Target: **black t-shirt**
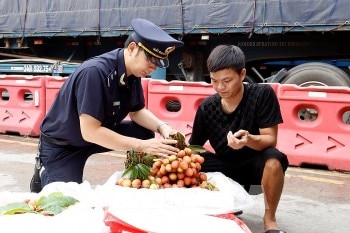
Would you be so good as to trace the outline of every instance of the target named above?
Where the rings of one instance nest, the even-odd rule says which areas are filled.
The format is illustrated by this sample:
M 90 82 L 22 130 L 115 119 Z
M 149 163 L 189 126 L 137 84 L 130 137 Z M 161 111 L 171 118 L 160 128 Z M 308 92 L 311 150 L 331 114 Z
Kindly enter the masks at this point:
M 81 64 L 74 73 L 72 73 L 62 86 L 55 100 L 43 121 L 41 127 L 41 131 L 46 134 L 57 139 L 68 141 L 70 145 L 79 146 L 85 146 L 91 144 L 83 140 L 80 129 L 79 114 L 85 114 L 90 115 L 101 122 L 102 126 L 112 129 L 124 119 L 130 111 L 137 111 L 145 107 L 141 79 L 134 76 L 126 77 L 125 73 L 126 71 L 123 54 L 123 49 L 117 49 L 90 59 Z
M 259 128 L 267 128 L 283 122 L 279 104 L 277 97 L 272 88 L 267 84 L 252 84 L 244 83 L 244 93 L 241 101 L 234 112 L 228 114 L 222 111 L 221 102 L 221 98 L 217 93 L 203 100 L 196 113 L 191 136 L 189 142 L 192 145 L 203 145 L 208 140 L 217 154 L 236 153 L 246 153 L 253 149 L 245 147 L 238 151 L 236 151 L 227 146 L 227 133 L 230 131 L 235 132 L 241 129 L 248 130 L 251 134 L 258 135 L 259 133 Z

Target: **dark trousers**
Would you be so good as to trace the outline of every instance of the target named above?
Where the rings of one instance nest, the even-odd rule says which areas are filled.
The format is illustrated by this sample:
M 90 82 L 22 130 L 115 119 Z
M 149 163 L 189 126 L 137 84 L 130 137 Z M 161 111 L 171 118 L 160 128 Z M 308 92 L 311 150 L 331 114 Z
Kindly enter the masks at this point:
M 219 155 L 220 154 L 214 154 L 210 152 L 205 152 L 201 153 L 205 160 L 201 167 L 201 171 L 206 172 L 221 172 L 225 175 L 229 177 L 239 183 L 243 185 L 260 185 L 266 161 L 269 159 L 274 158 L 280 161 L 284 172 L 286 170 L 289 164 L 288 160 L 286 155 L 275 148 L 270 147 L 262 151 L 254 151 L 252 150 L 248 153 L 241 153 L 238 151 L 232 151 L 228 153 Z
M 41 175 L 41 186 L 43 187 L 48 184 L 57 181 L 82 183 L 83 172 L 87 159 L 93 154 L 106 152 L 111 150 L 95 144 L 83 147 L 79 147 L 68 145 L 59 145 L 51 143 L 40 138 L 39 147 L 39 153 L 40 159 L 45 169 L 44 170 Z M 154 138 L 154 132 L 144 128 L 131 121 L 124 121 L 114 130 L 120 134 L 141 139 L 147 139 Z

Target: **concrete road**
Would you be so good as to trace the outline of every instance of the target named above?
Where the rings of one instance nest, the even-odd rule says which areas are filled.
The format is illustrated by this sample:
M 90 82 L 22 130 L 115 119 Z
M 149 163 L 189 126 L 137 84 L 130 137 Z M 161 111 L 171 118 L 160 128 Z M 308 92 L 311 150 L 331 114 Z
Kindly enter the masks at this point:
M 286 173 L 285 185 L 277 215 L 278 221 L 282 229 L 289 233 L 346 233 L 350 232 L 349 216 L 350 212 L 350 173 L 313 169 L 290 167 Z M 37 146 L 37 139 L 17 136 L 4 135 L 0 135 L 0 192 L 4 191 L 29 192 L 29 182 L 32 175 L 34 162 Z M 115 171 L 122 170 L 124 166 L 124 153 L 114 153 L 94 154 L 87 162 L 84 175 L 84 180 L 87 180 L 94 187 L 105 182 Z M 264 209 L 263 193 L 252 196 L 255 201 L 253 207 L 245 211 L 240 217 L 246 224 L 250 228 L 253 233 L 263 233 L 262 220 Z

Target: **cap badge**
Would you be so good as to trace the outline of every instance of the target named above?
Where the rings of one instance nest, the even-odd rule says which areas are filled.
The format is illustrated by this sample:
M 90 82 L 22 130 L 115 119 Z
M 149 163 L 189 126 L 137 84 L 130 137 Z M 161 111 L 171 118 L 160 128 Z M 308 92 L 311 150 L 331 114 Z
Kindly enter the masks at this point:
M 169 47 L 164 51 L 166 52 L 164 52 L 167 57 L 168 55 L 168 54 L 175 50 L 175 46 L 171 46 L 173 47 Z
M 175 50 L 175 46 L 170 47 L 166 48 L 164 52 L 160 50 L 157 48 L 156 48 L 151 49 L 155 52 L 164 56 L 164 58 L 168 56 L 168 54 Z

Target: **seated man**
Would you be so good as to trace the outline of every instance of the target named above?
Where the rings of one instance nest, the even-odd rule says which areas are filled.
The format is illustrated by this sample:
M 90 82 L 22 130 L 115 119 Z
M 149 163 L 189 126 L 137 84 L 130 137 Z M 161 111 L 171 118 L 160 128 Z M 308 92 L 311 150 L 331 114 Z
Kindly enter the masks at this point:
M 275 215 L 282 191 L 284 182 L 284 174 L 288 166 L 288 160 L 286 156 L 275 148 L 277 142 L 278 124 L 283 122 L 278 100 L 272 88 L 265 84 L 253 84 L 243 83 L 246 74 L 244 53 L 237 46 L 220 45 L 213 50 L 207 60 L 207 66 L 210 73 L 211 83 L 217 93 L 203 100 L 196 113 L 192 134 L 188 144 L 195 145 L 203 145 L 208 139 L 216 154 L 209 152 L 201 153 L 205 159 L 201 171 L 208 172 L 219 171 L 243 185 L 262 184 L 265 200 L 265 213 L 263 218 L 265 231 L 269 233 L 284 232 L 279 229 Z

